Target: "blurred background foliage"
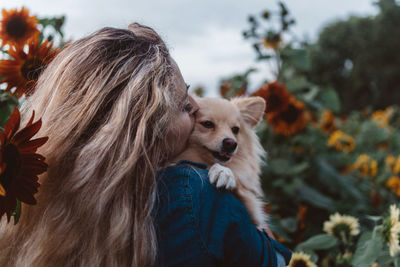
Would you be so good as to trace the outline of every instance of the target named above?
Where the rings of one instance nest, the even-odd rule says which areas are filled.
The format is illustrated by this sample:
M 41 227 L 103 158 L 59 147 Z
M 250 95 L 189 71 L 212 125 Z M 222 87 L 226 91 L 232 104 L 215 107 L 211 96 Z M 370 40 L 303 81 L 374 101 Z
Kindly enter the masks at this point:
M 267 209 L 271 215 L 271 224 L 280 241 L 296 251 L 306 252 L 309 257 L 308 262 L 303 257 L 303 266 L 310 266 L 314 263 L 320 266 L 400 266 L 399 257 L 389 253 L 390 239 L 381 231 L 391 203 L 398 203 L 400 195 L 400 113 L 397 105 L 400 101 L 400 35 L 398 31 L 400 24 L 400 6 L 393 0 L 379 0 L 375 4 L 379 10 L 378 15 L 365 17 L 355 16 L 326 25 L 315 42 L 298 39 L 291 31 L 295 21 L 284 3 L 279 1 L 277 10 L 263 10 L 258 16 L 249 15 L 248 27 L 242 34 L 254 49 L 257 61 L 265 62 L 273 72 L 275 80 L 267 80 L 257 88 L 249 88 L 248 78 L 256 69 L 249 69 L 221 81 L 220 92 L 223 97 L 230 98 L 234 96 L 251 95 L 263 97 L 267 103 L 265 118 L 257 129 L 261 142 L 268 153 L 267 163 L 262 169 L 262 184 L 268 204 Z M 369 233 L 361 236 L 349 236 L 348 229 L 340 235 L 330 234 L 321 227 L 336 212 L 349 215 L 356 220 L 362 233 Z M 385 225 L 386 233 L 397 223 Z

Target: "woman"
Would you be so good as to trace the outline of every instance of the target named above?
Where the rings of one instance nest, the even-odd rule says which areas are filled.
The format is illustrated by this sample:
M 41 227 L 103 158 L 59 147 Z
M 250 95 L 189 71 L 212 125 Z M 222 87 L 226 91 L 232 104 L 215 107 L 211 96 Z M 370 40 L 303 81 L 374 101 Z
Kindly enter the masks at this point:
M 165 238 L 180 240 L 180 236 L 172 237 L 160 232 L 166 225 L 159 212 L 168 193 L 163 185 L 158 189 L 156 175 L 160 172 L 159 179 L 165 185 L 169 178 L 163 181 L 162 177 L 177 177 L 175 172 L 186 168 L 184 163 L 159 171 L 167 162 L 183 150 L 193 126 L 193 116 L 196 111 L 196 104 L 187 93 L 187 89 L 180 72 L 160 37 L 152 29 L 135 23 L 130 25 L 127 30 L 111 28 L 106 28 L 68 45 L 53 61 L 41 75 L 34 94 L 23 104 L 22 114 L 30 114 L 34 109 L 38 117 L 42 117 L 43 124 L 38 136 L 49 136 L 49 141 L 38 152 L 46 157 L 49 169 L 40 179 L 41 187 L 36 197 L 39 203 L 35 206 L 24 206 L 22 216 L 17 226 L 2 225 L 0 248 L 0 266 L 149 266 L 169 264 L 175 260 L 165 255 Z M 175 223 L 185 218 L 175 217 Z

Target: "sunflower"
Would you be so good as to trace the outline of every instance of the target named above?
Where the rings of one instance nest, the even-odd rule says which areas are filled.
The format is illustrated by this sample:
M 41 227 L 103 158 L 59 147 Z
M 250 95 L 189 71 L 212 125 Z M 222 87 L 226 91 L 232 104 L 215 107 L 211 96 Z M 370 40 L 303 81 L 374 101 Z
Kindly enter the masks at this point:
M 377 161 L 372 159 L 367 155 L 366 154 L 363 154 L 359 155 L 356 161 L 353 165 L 353 170 L 359 170 L 361 175 L 364 176 L 375 177 L 377 173 Z
M 56 54 L 57 50 L 50 51 L 53 43 L 47 40 L 39 46 L 38 39 L 30 39 L 29 44 L 28 53 L 25 53 L 23 49 L 19 48 L 13 48 L 9 50 L 9 54 L 14 59 L 0 60 L 0 75 L 6 78 L 1 82 L 6 82 L 7 84 L 5 91 L 9 91 L 16 86 L 13 96 L 15 93 L 19 99 L 23 94 L 29 95 L 33 93 L 34 87 L 39 76 L 43 70 Z
M 328 110 L 327 110 L 322 113 L 322 118 L 320 124 L 320 129 L 324 132 L 329 134 L 330 133 L 336 130 L 335 119 L 335 117 L 332 111 Z
M 385 220 L 383 226 L 383 230 L 384 236 L 386 240 L 388 243 L 390 254 L 393 258 L 394 257 L 400 253 L 400 243 L 399 239 L 400 231 L 400 225 L 399 218 L 400 210 L 395 206 L 397 205 L 391 205 L 390 208 L 390 214 Z
M 384 127 L 388 125 L 392 116 L 393 116 L 394 112 L 393 108 L 391 107 L 389 107 L 384 110 L 378 110 L 373 113 L 371 117 L 374 122 L 380 127 Z
M 392 176 L 386 181 L 385 185 L 390 189 L 398 196 L 400 196 L 400 177 L 396 176 Z
M 48 166 L 44 161 L 46 159 L 41 155 L 36 153 L 36 150 L 48 140 L 48 136 L 30 140 L 39 130 L 41 126 L 41 119 L 33 123 L 34 115 L 34 111 L 26 126 L 17 133 L 20 123 L 20 112 L 15 108 L 7 123 L 4 128 L 4 132 L 0 132 L 1 154 L 5 165 L 5 169 L 0 176 L 0 182 L 5 192 L 5 196 L 0 196 L 0 219 L 5 212 L 9 221 L 11 216 L 17 205 L 17 200 L 32 205 L 37 204 L 33 195 L 38 191 L 39 184 L 38 181 L 38 175 L 46 171 Z
M 398 156 L 397 159 L 394 164 L 392 168 L 393 173 L 397 175 L 398 174 L 400 173 L 400 156 Z
M 2 44 L 3 46 L 7 44 L 22 47 L 31 37 L 35 38 L 39 35 L 39 31 L 36 26 L 38 22 L 35 16 L 29 16 L 29 10 L 23 7 L 22 6 L 21 10 L 13 9 L 9 11 L 2 9 L 2 19 L 0 22 L 0 39 L 2 39 Z
M 317 267 L 310 259 L 311 256 L 303 252 L 294 252 L 292 255 L 292 257 L 288 267 Z
M 400 156 L 397 157 L 397 159 L 394 155 L 390 154 L 385 158 L 385 165 L 388 170 L 392 172 L 394 173 L 392 174 L 398 175 L 400 172 Z
M 266 115 L 268 123 L 272 125 L 276 133 L 281 134 L 286 136 L 290 136 L 297 133 L 301 131 L 306 127 L 307 123 L 304 110 L 304 105 L 302 102 L 298 101 L 293 97 L 291 97 L 288 105 L 286 109 L 280 112 L 271 112 Z
M 272 50 L 277 50 L 282 42 L 282 41 L 278 35 L 276 38 L 263 38 L 262 40 L 262 44 L 267 48 L 274 49 Z
M 326 232 L 330 235 L 334 236 L 340 239 L 346 238 L 348 240 L 352 236 L 356 236 L 360 233 L 358 219 L 354 217 L 345 215 L 341 215 L 338 213 L 329 216 L 329 221 L 324 222 L 323 229 Z
M 275 81 L 275 82 L 265 84 L 265 85 L 251 95 L 254 96 L 259 96 L 265 99 L 266 105 L 265 113 L 280 112 L 287 109 L 291 95 L 287 90 L 284 84 Z
M 336 131 L 332 133 L 328 140 L 328 144 L 327 142 L 328 147 L 334 147 L 339 151 L 343 151 L 347 153 L 353 151 L 355 147 L 355 143 L 354 139 L 350 136 L 339 130 L 336 130 Z

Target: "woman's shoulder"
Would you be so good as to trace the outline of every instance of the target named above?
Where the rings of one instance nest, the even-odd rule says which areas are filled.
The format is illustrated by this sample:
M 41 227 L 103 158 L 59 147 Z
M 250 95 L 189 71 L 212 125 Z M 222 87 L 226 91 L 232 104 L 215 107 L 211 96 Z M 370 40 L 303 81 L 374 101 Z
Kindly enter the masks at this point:
M 182 160 L 177 163 L 173 165 L 164 168 L 158 172 L 157 176 L 158 186 L 162 189 L 165 187 L 170 190 L 174 188 L 178 188 L 181 186 L 190 186 L 191 189 L 199 189 L 204 186 L 204 184 L 208 182 L 208 174 L 207 165 L 205 164 L 184 160 Z
M 209 182 L 207 169 L 206 165 L 186 161 L 182 161 L 175 165 L 163 169 L 158 176 L 159 182 L 158 189 L 159 193 L 155 220 L 159 235 L 160 262 L 179 262 L 178 266 L 213 266 L 217 263 L 223 263 L 227 266 L 276 266 L 276 250 L 280 251 L 279 247 L 274 245 L 273 241 L 266 235 L 258 231 L 256 227 L 252 225 L 251 220 L 243 203 L 227 190 L 217 188 Z
M 182 206 L 190 206 L 191 213 L 196 216 L 196 220 L 201 223 L 202 222 L 211 220 L 211 218 L 223 220 L 226 224 L 233 220 L 243 220 L 250 223 L 250 219 L 242 202 L 228 190 L 222 188 L 218 188 L 209 182 L 208 175 L 207 165 L 189 161 L 179 161 L 176 165 L 168 167 L 162 170 L 158 176 L 158 198 L 161 205 L 168 208 L 163 210 L 162 213 L 176 213 L 176 210 L 181 210 Z M 215 213 L 219 213 L 217 217 L 214 216 Z
M 204 164 L 185 160 L 181 160 L 176 164 L 166 167 L 159 172 L 157 176 L 159 191 L 159 193 L 164 194 L 166 193 L 170 195 L 176 193 L 185 193 L 187 197 L 189 193 L 193 202 L 194 201 L 204 199 L 210 200 L 216 197 L 219 198 L 224 198 L 224 196 L 230 198 L 235 197 L 226 190 L 218 189 L 213 185 L 210 182 L 208 178 L 208 166 Z M 195 205 L 201 203 L 194 203 Z

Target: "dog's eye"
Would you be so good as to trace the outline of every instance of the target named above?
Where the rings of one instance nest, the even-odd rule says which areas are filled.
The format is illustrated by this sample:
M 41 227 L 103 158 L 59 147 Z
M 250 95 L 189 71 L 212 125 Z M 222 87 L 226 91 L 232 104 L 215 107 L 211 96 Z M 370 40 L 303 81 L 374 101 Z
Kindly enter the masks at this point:
M 238 134 L 239 132 L 239 127 L 235 127 L 237 126 L 233 127 L 231 128 L 233 129 L 231 129 L 234 134 Z
M 214 123 L 210 121 L 203 121 L 205 122 L 201 122 L 201 125 L 205 127 L 206 128 L 214 128 Z

